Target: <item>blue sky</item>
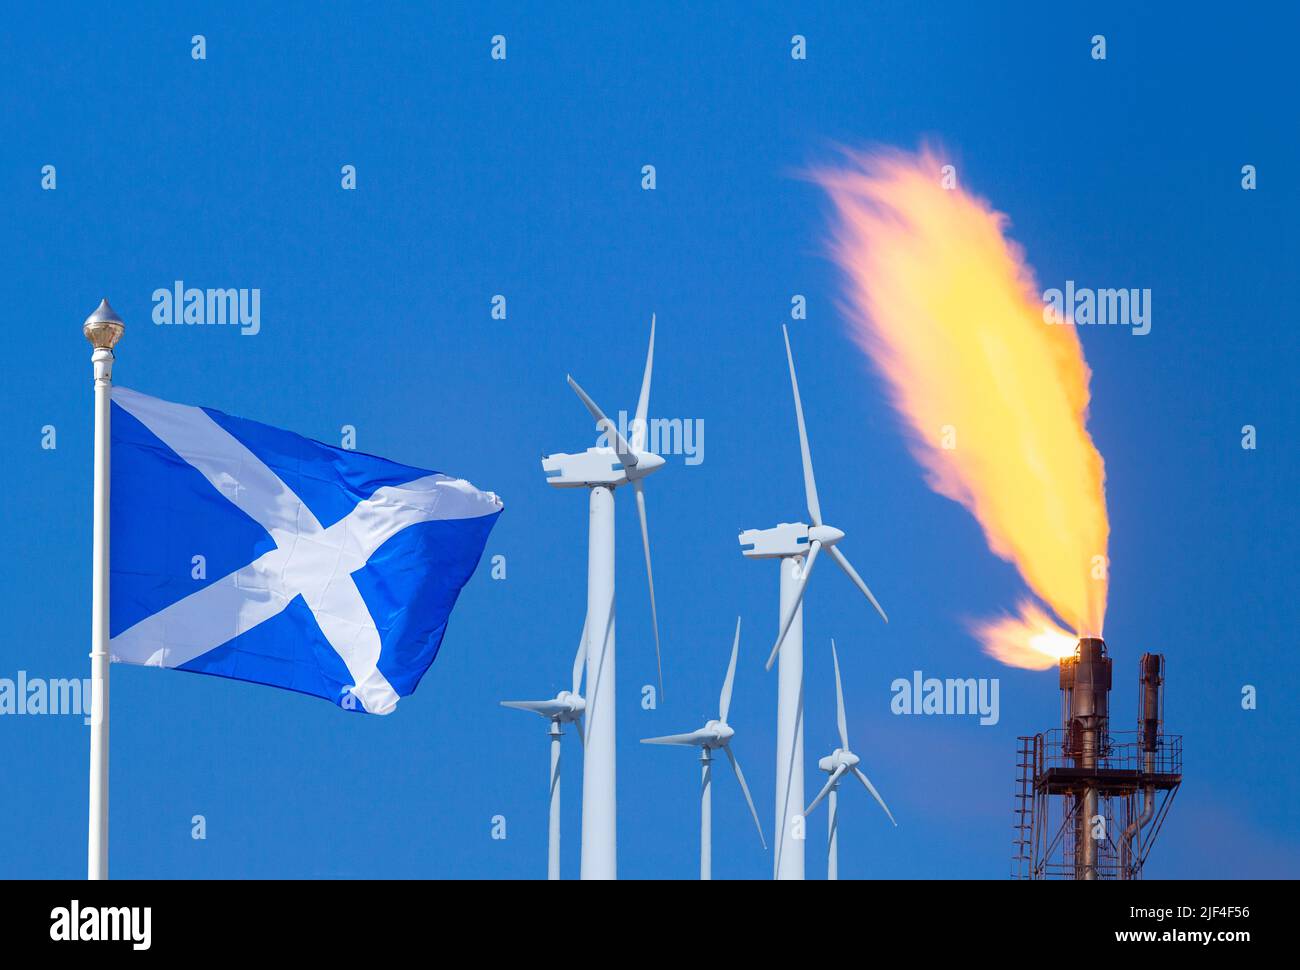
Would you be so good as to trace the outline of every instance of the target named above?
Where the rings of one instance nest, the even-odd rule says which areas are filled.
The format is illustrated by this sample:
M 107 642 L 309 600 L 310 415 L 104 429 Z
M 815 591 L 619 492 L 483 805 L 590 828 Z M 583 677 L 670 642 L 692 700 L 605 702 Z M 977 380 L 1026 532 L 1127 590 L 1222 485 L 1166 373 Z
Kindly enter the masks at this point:
M 548 696 L 564 685 L 583 618 L 585 497 L 546 486 L 538 456 L 589 445 L 589 420 L 563 379 L 570 370 L 607 409 L 634 408 L 650 312 L 660 320 L 652 415 L 704 421 L 704 462 L 671 461 L 647 486 L 668 690 L 655 712 L 638 704 L 655 671 L 643 567 L 630 495 L 618 496 L 620 875 L 690 878 L 697 867 L 696 761 L 688 751 L 643 748 L 636 738 L 692 729 L 714 713 L 736 615 L 746 618 L 732 717 L 739 754 L 771 837 L 776 683 L 761 667 L 776 625 L 776 564 L 742 561 L 736 532 L 803 516 L 797 443 L 779 330 L 790 321 L 824 508 L 849 535 L 844 547 L 891 615 L 887 628 L 834 569 L 813 584 L 806 619 L 809 786 L 835 735 L 829 637 L 839 643 L 852 740 L 901 824 L 893 830 L 860 790 L 842 798 L 841 875 L 1003 878 L 1009 867 L 1015 736 L 1057 726 L 1056 675 L 1005 669 L 979 653 L 964 620 L 1012 606 L 1022 589 L 1013 567 L 992 557 L 968 513 L 926 489 L 875 377 L 848 340 L 826 247 L 827 202 L 796 173 L 843 145 L 943 143 L 966 186 L 1005 211 L 1041 282 L 1151 288 L 1152 332 L 1089 328 L 1079 334 L 1094 374 L 1091 431 L 1107 463 L 1113 573 L 1106 636 L 1116 663 L 1115 720 L 1129 727 L 1141 652 L 1167 653 L 1167 729 L 1185 735 L 1186 780 L 1148 866 L 1149 876 L 1295 875 L 1300 868 L 1294 740 L 1300 721 L 1286 674 L 1297 625 L 1294 270 L 1299 140 L 1292 118 L 1294 13 L 1182 6 L 1175 17 L 1112 3 L 1073 7 L 843 3 L 792 13 L 773 3 L 665 10 L 421 4 L 381 12 L 307 5 L 131 6 L 12 10 L 0 41 L 0 177 L 8 371 L 2 387 L 10 500 L 2 508 L 0 677 L 88 674 L 91 368 L 79 322 L 106 295 L 128 323 L 115 379 L 152 395 L 217 408 L 334 443 L 353 424 L 359 450 L 466 476 L 507 503 L 486 553 L 507 557 L 504 582 L 481 570 L 464 591 L 438 661 L 391 718 L 350 717 L 318 699 L 232 681 L 143 668 L 113 668 L 111 867 L 116 877 L 537 877 L 545 874 L 546 741 L 543 721 L 497 707 L 498 699 Z M 78 717 L 0 716 L 0 876 L 79 877 L 85 866 L 87 731 Z M 937 677 L 1001 677 L 1001 721 L 891 716 L 889 682 L 916 669 Z M 261 288 L 261 331 L 153 326 L 151 293 L 180 279 L 193 286 Z M 716 773 L 714 875 L 761 878 L 770 872 L 732 777 Z M 574 744 L 566 773 L 564 871 L 577 874 L 579 772 Z M 808 320 L 789 321 L 791 295 L 807 296 Z M 507 60 L 488 57 L 493 34 L 507 36 Z M 791 35 L 807 36 L 807 60 L 790 58 Z M 490 319 L 492 295 L 507 296 L 507 320 Z M 1258 190 L 1241 190 L 1244 164 L 1257 165 Z M 1089 57 L 1093 34 L 1106 34 L 1107 60 Z M 340 189 L 342 165 L 356 165 L 357 190 Z M 1258 710 L 1241 709 L 1244 684 L 1258 687 Z M 1258 449 L 1241 449 L 1242 425 L 1258 428 Z M 191 35 L 206 36 L 207 60 L 191 59 Z M 57 166 L 57 189 L 41 190 L 43 165 Z M 657 189 L 640 189 L 644 164 L 656 165 Z M 207 840 L 190 838 L 194 814 L 206 816 Z M 490 838 L 494 815 L 506 816 L 508 838 Z M 43 426 L 57 428 L 57 448 L 41 448 Z M 808 875 L 825 873 L 814 841 Z

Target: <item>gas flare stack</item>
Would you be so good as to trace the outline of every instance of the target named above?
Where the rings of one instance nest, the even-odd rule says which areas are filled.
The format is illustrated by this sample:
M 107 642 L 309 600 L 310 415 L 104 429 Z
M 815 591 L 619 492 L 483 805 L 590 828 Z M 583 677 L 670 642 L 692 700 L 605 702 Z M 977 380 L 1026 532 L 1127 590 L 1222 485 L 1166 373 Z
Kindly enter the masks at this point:
M 1182 737 L 1163 733 L 1164 656 L 1147 653 L 1140 658 L 1137 731 L 1111 733 L 1108 729 L 1112 663 L 1102 638 L 1082 638 L 1074 655 L 1060 660 L 1063 728 L 1020 738 L 1014 830 L 1013 879 L 1138 879 L 1182 779 Z

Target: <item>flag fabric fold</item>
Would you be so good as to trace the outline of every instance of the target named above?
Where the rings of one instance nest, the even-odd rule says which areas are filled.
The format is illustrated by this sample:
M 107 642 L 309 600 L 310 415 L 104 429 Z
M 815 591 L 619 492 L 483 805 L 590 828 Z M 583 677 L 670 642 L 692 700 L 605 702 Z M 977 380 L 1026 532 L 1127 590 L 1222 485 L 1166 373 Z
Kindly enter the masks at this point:
M 439 650 L 455 600 L 476 567 L 503 504 L 496 496 L 458 478 L 331 446 L 214 410 L 170 403 L 118 386 L 112 392 L 110 653 L 114 662 L 175 668 L 275 686 L 327 698 L 345 709 L 384 714 L 413 691 Z

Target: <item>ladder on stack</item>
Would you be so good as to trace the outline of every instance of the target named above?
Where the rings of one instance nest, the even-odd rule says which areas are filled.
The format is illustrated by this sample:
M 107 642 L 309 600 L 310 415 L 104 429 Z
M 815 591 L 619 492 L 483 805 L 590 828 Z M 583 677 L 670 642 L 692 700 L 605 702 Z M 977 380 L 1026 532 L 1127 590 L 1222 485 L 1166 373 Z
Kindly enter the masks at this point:
M 1034 785 L 1038 736 L 1022 736 L 1018 738 L 1017 761 L 1018 772 L 1015 795 L 1013 831 L 1012 879 L 1031 879 L 1033 875 L 1033 851 L 1035 796 Z

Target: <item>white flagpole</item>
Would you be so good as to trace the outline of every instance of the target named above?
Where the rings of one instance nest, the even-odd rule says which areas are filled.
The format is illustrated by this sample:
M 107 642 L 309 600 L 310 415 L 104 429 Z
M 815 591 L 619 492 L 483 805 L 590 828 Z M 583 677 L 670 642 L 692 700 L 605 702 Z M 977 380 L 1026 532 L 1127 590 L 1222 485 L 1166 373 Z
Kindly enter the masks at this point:
M 94 376 L 94 447 L 92 573 L 92 672 L 88 851 L 88 880 L 99 880 L 108 878 L 109 644 L 109 539 L 111 381 L 114 356 L 113 348 L 124 332 L 123 324 L 105 298 L 83 325 L 83 333 L 93 346 L 92 361 Z

